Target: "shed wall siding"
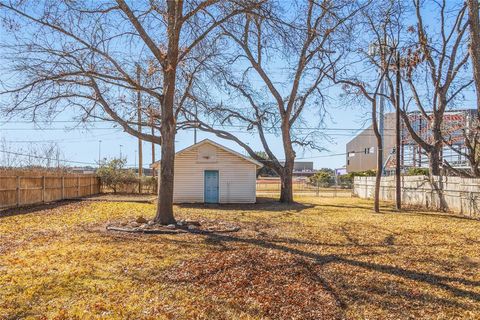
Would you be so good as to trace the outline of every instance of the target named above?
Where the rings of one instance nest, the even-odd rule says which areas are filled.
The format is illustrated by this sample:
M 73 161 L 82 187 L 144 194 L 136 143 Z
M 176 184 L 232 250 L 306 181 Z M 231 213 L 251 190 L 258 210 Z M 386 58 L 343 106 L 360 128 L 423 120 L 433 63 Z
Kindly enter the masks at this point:
M 224 150 L 217 148 L 217 157 L 216 162 L 208 163 L 198 161 L 196 147 L 177 156 L 175 160 L 174 193 L 174 203 L 185 203 L 204 202 L 204 170 L 219 170 L 219 203 L 254 203 L 256 200 L 256 165 Z

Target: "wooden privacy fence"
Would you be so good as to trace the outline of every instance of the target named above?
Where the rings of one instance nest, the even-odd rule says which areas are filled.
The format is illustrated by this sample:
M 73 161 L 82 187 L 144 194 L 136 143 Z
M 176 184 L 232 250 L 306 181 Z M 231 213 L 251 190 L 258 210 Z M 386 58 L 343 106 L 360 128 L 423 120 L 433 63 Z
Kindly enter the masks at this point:
M 76 176 L 68 175 L 62 176 L 0 176 L 0 208 L 2 209 L 51 202 L 67 199 L 79 198 L 100 193 L 100 179 L 94 175 L 78 175 Z
M 434 176 L 432 180 L 426 176 L 403 176 L 401 181 L 402 189 L 402 203 L 436 209 L 442 208 L 446 210 L 458 213 L 471 217 L 480 217 L 480 179 L 442 176 Z M 361 198 L 374 198 L 375 177 L 355 177 L 353 194 Z M 395 177 L 382 177 L 380 189 L 380 200 L 395 201 Z

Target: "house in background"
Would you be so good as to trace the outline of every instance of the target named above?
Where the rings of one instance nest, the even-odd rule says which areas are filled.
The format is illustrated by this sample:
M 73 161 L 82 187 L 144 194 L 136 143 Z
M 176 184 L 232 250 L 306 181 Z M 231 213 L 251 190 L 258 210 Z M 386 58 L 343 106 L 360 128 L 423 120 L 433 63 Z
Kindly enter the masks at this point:
M 184 149 L 176 153 L 174 172 L 174 203 L 256 203 L 256 175 L 257 169 L 261 168 L 263 164 L 208 139 L 205 139 L 198 143 Z M 150 166 L 158 171 L 161 162 L 157 161 Z

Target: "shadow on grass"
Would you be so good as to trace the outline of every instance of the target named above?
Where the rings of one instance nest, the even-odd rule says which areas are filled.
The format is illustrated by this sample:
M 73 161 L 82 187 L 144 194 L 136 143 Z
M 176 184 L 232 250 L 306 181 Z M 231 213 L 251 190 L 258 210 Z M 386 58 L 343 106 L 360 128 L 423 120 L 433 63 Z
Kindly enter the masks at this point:
M 0 211 L 0 219 L 2 218 L 33 213 L 46 210 L 54 209 L 60 207 L 66 206 L 71 204 L 81 202 L 81 199 L 71 199 L 69 200 L 63 200 L 50 203 L 42 204 L 37 204 L 25 206 L 14 208 L 5 209 Z
M 295 203 L 282 203 L 272 198 L 264 197 L 257 197 L 257 202 L 250 204 L 178 204 L 177 206 L 181 208 L 198 209 L 216 209 L 224 211 L 230 210 L 235 211 L 270 211 L 268 212 L 277 211 L 294 211 L 298 212 L 315 207 L 315 204 L 294 202 Z
M 473 221 L 480 221 L 480 215 L 475 217 L 463 216 L 458 214 L 452 213 L 447 213 L 435 211 L 417 211 L 420 210 L 426 210 L 424 209 L 417 209 L 417 210 L 408 208 L 400 213 L 404 213 L 409 214 L 412 216 L 421 216 L 419 217 L 425 216 L 438 218 L 445 219 L 455 219 Z
M 244 238 L 233 235 L 215 234 L 206 235 L 210 241 L 218 245 L 222 242 L 227 243 L 237 243 L 248 244 L 263 248 L 292 254 L 299 257 L 313 260 L 317 265 L 338 264 L 343 264 L 381 273 L 400 277 L 406 279 L 427 284 L 438 287 L 451 293 L 456 296 L 470 299 L 477 302 L 480 302 L 480 293 L 466 289 L 457 287 L 451 284 L 453 282 L 469 287 L 476 288 L 480 288 L 480 281 L 474 281 L 458 277 L 437 275 L 431 273 L 412 270 L 407 269 L 396 266 L 380 264 L 371 262 L 360 261 L 346 257 L 334 254 L 323 255 L 285 246 L 274 242 L 262 239 Z

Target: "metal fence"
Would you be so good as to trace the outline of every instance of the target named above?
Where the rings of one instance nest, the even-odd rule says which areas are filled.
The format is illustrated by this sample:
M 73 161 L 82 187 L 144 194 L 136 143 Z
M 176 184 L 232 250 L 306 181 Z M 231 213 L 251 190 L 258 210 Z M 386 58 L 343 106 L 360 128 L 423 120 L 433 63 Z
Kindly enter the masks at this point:
M 352 190 L 343 187 L 337 186 L 324 187 L 319 185 L 315 185 L 311 184 L 304 180 L 298 180 L 293 182 L 293 190 L 294 196 L 307 196 L 330 197 L 352 197 Z M 279 194 L 281 190 L 281 182 L 277 179 L 258 179 L 256 185 L 257 195 L 261 196 L 264 195 L 266 196 Z

